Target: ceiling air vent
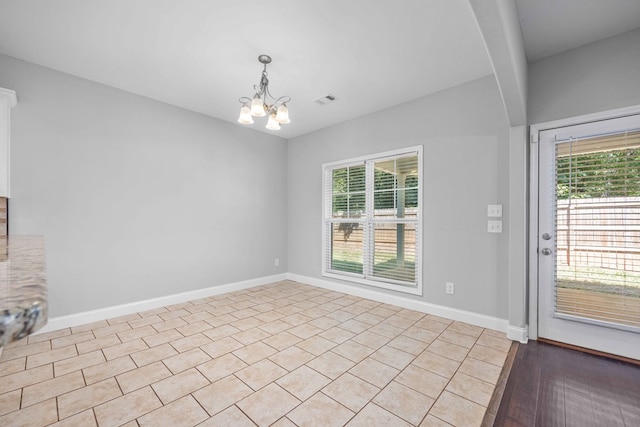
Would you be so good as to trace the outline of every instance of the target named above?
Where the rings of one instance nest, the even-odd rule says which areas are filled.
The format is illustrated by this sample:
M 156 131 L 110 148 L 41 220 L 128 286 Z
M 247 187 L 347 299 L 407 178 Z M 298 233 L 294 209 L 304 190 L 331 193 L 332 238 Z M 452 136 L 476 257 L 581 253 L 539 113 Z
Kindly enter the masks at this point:
M 314 100 L 314 102 L 318 104 L 323 106 L 330 103 L 334 102 L 337 98 L 333 95 L 332 94 L 328 94 L 328 95 L 323 96 Z

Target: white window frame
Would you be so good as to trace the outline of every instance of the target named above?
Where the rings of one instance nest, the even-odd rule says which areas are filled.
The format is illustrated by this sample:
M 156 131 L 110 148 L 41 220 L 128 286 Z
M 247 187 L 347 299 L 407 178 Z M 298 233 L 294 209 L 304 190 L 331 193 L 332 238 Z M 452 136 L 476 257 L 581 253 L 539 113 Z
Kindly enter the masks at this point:
M 423 146 L 421 145 L 328 163 L 322 165 L 322 249 L 322 276 L 334 279 L 342 280 L 414 295 L 423 295 L 422 271 L 423 265 L 422 252 L 423 218 L 422 214 L 423 198 Z M 332 179 L 332 170 L 382 160 L 386 158 L 395 158 L 412 154 L 416 154 L 418 158 L 418 201 L 417 216 L 415 220 L 382 220 L 373 218 L 373 168 L 367 168 L 366 187 L 366 210 L 364 218 L 350 218 L 336 221 L 332 216 L 331 201 L 326 189 Z M 373 250 L 373 234 L 370 230 L 373 223 L 386 222 L 397 223 L 402 222 L 416 224 L 416 272 L 415 283 L 411 285 L 390 279 L 378 277 L 366 277 L 368 252 Z M 328 258 L 331 233 L 330 222 L 357 222 L 363 225 L 365 231 L 363 252 L 363 274 L 344 272 L 338 272 L 330 269 L 331 263 Z

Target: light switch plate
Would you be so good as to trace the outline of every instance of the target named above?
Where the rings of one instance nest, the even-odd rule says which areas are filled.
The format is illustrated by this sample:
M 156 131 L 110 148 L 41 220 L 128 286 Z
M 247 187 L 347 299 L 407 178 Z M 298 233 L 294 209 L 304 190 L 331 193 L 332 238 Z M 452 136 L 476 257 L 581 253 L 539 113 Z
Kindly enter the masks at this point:
M 502 206 L 501 204 L 499 205 L 488 205 L 487 214 L 488 217 L 502 217 Z
M 500 220 L 489 220 L 488 222 L 488 226 L 487 231 L 490 233 L 501 233 L 502 231 L 502 221 Z

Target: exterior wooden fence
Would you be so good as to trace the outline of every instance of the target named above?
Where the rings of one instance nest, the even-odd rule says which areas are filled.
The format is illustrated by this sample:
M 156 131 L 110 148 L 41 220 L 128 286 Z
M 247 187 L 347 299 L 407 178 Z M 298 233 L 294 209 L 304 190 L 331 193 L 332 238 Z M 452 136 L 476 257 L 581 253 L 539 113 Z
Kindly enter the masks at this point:
M 624 198 L 611 198 L 558 200 L 556 221 L 557 227 L 557 259 L 559 264 L 584 267 L 612 269 L 630 272 L 640 272 L 640 197 L 628 197 Z

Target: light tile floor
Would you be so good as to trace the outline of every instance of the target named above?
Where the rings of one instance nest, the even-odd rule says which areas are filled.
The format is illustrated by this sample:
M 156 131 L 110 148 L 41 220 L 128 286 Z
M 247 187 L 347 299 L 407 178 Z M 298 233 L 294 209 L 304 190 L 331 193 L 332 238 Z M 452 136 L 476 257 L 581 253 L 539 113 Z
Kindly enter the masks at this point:
M 5 348 L 0 361 L 0 426 L 122 426 L 342 426 L 480 426 L 511 344 L 502 333 L 386 304 L 292 282 L 286 281 L 29 337 Z

